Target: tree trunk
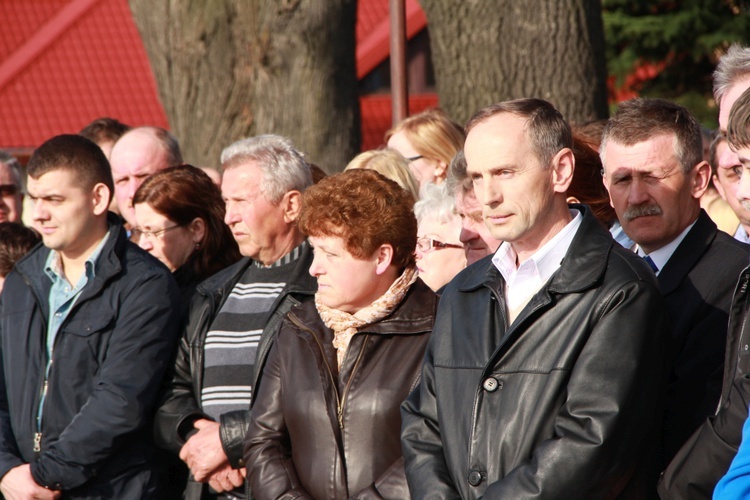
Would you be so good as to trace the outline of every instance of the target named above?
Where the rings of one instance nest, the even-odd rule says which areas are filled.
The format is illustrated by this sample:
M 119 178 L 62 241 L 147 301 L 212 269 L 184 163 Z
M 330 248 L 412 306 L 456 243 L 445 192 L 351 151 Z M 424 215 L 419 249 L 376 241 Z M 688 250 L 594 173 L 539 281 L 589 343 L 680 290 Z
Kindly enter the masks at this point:
M 356 0 L 128 0 L 149 57 L 172 130 L 179 139 L 186 161 L 199 165 L 218 166 L 221 149 L 238 139 L 264 133 L 275 133 L 289 137 L 299 149 L 306 152 L 310 161 L 329 171 L 340 170 L 359 151 L 359 111 L 355 65 L 355 30 Z
M 434 69 L 441 106 L 456 120 L 466 120 L 477 110 L 494 102 L 524 97 L 538 97 L 551 101 L 571 122 L 607 117 L 606 65 L 600 0 L 420 0 L 428 20 Z

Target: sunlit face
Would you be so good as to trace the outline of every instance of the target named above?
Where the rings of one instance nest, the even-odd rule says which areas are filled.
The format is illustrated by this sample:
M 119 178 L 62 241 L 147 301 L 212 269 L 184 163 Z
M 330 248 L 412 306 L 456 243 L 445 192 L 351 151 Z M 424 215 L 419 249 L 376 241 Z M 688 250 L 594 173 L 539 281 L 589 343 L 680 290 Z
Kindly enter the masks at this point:
M 309 270 L 310 274 L 317 279 L 318 285 L 316 299 L 326 306 L 353 314 L 371 304 L 376 300 L 387 290 L 391 283 L 384 283 L 386 275 L 377 273 L 378 264 L 376 255 L 366 259 L 356 258 L 346 249 L 344 239 L 334 236 L 322 236 L 318 237 L 310 236 L 308 239 L 314 250 L 314 258 Z
M 675 134 L 663 134 L 630 146 L 611 141 L 607 143 L 603 160 L 605 171 L 604 181 L 610 195 L 611 203 L 626 234 L 649 254 L 669 243 L 697 218 L 700 209 L 699 200 L 707 185 L 707 172 L 703 172 L 705 181 L 698 175 L 700 170 L 708 169 L 708 165 L 704 163 L 697 165 L 688 173 L 684 172 L 675 154 Z
M 253 160 L 241 165 L 233 167 L 225 171 L 221 184 L 222 195 L 226 205 L 225 223 L 229 226 L 242 254 L 267 264 L 272 263 L 287 252 L 282 248 L 289 240 L 290 225 L 285 216 L 284 205 L 271 203 L 261 192 L 263 173 Z
M 411 160 L 409 162 L 409 167 L 419 184 L 420 189 L 426 183 L 431 182 L 438 185 L 444 179 L 446 166 L 441 163 L 437 160 L 423 157 L 414 147 L 403 130 L 391 135 L 386 146 L 397 151 L 406 158 Z
M 135 192 L 145 180 L 159 170 L 169 167 L 168 154 L 152 135 L 143 131 L 133 131 L 120 139 L 113 147 L 110 154 L 110 161 L 115 188 L 115 196 L 120 214 L 130 225 L 135 225 L 135 215 L 132 202 Z
M 136 228 L 141 231 L 138 241 L 138 245 L 163 263 L 173 272 L 185 263 L 196 248 L 196 244 L 201 241 L 202 235 L 195 234 L 193 226 L 181 226 L 156 211 L 147 203 L 139 203 L 134 206 L 136 221 Z
M 461 231 L 459 236 L 459 240 L 464 246 L 468 266 L 487 256 L 494 253 L 502 242 L 493 237 L 484 221 L 482 214 L 482 207 L 472 192 L 466 193 L 457 193 L 455 199 L 456 211 L 460 218 L 461 222 Z
M 554 184 L 555 169 L 542 167 L 525 133 L 526 119 L 509 113 L 502 113 L 477 124 L 468 134 L 464 150 L 467 163 L 467 172 L 473 183 L 475 196 L 482 205 L 484 221 L 495 239 L 509 242 L 519 254 L 532 253 L 538 249 L 565 225 L 561 220 L 556 196 L 560 189 L 566 190 L 569 181 Z
M 744 199 L 740 199 L 738 195 L 738 191 L 740 183 L 740 179 L 743 173 L 743 168 L 738 156 L 729 146 L 726 141 L 722 141 L 717 145 L 716 152 L 717 163 L 716 168 L 716 173 L 713 177 L 714 185 L 721 196 L 730 206 L 739 219 L 743 226 L 750 227 L 750 193 L 746 193 L 748 197 Z M 743 204 L 743 202 L 749 207 L 747 209 Z
M 21 222 L 23 205 L 23 196 L 21 192 L 21 188 L 11 168 L 4 163 L 0 162 L 0 222 Z
M 742 94 L 746 90 L 750 87 L 750 76 L 740 79 L 731 86 L 722 98 L 719 104 L 720 106 L 718 122 L 719 120 L 719 127 L 722 132 L 726 132 L 731 109 L 735 102 Z
M 416 264 L 419 272 L 419 276 L 432 290 L 436 291 L 453 279 L 466 265 L 466 257 L 459 238 L 461 230 L 461 222 L 459 216 L 452 216 L 448 222 L 443 223 L 439 222 L 433 217 L 426 217 L 421 220 L 418 227 L 418 239 L 427 238 L 450 244 L 456 245 L 460 248 L 447 247 L 443 248 L 433 248 L 423 252 L 417 245 L 416 254 Z
M 74 173 L 64 169 L 57 169 L 47 172 L 36 179 L 28 177 L 28 194 L 34 203 L 33 216 L 34 227 L 41 235 L 45 246 L 59 252 L 66 258 L 75 259 L 92 250 L 102 236 L 91 228 L 97 226 L 109 200 L 109 190 L 100 183 L 91 190 L 84 189 Z M 99 193 L 107 198 L 103 202 L 97 196 L 97 189 L 104 190 Z

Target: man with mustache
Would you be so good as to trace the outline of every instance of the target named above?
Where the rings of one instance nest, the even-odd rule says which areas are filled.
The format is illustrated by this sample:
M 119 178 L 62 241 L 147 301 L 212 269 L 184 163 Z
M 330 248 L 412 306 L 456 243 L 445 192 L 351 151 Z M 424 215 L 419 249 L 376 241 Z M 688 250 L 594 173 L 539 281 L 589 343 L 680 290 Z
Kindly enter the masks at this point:
M 721 391 L 729 307 L 737 278 L 748 262 L 748 247 L 720 231 L 700 206 L 699 201 L 707 187 L 711 173 L 710 167 L 702 158 L 701 127 L 685 108 L 663 100 L 638 98 L 623 103 L 605 128 L 600 153 L 604 167 L 604 182 L 610 194 L 610 200 L 626 233 L 638 245 L 637 254 L 646 259 L 656 274 L 667 306 L 671 335 L 667 343 L 666 364 L 669 373 L 662 428 L 662 468 L 670 460 L 697 427 L 716 409 Z

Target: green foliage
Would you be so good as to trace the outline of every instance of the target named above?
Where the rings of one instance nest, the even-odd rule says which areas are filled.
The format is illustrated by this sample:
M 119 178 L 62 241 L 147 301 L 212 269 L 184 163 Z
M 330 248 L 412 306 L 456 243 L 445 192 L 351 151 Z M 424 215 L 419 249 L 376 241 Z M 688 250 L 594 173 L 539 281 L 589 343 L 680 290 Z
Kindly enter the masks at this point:
M 617 86 L 621 86 L 635 69 L 644 62 L 659 63 L 663 61 L 666 65 L 657 78 L 646 82 L 638 90 L 641 95 L 662 97 L 689 105 L 691 111 L 702 118 L 705 125 L 714 127 L 716 114 L 711 97 L 712 80 L 711 74 L 719 58 L 731 43 L 738 42 L 744 45 L 750 45 L 750 3 L 742 0 L 602 0 L 608 68 L 609 74 L 615 77 Z

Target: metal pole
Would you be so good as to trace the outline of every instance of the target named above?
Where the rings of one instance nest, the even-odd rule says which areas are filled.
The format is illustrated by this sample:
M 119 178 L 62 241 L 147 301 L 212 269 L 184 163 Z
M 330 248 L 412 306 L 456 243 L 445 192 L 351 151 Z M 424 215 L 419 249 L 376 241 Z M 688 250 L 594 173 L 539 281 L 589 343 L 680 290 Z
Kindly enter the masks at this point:
M 394 125 L 408 116 L 408 87 L 406 67 L 406 27 L 405 0 L 389 0 L 389 5 L 391 25 L 390 42 L 390 61 L 392 104 L 392 121 Z

